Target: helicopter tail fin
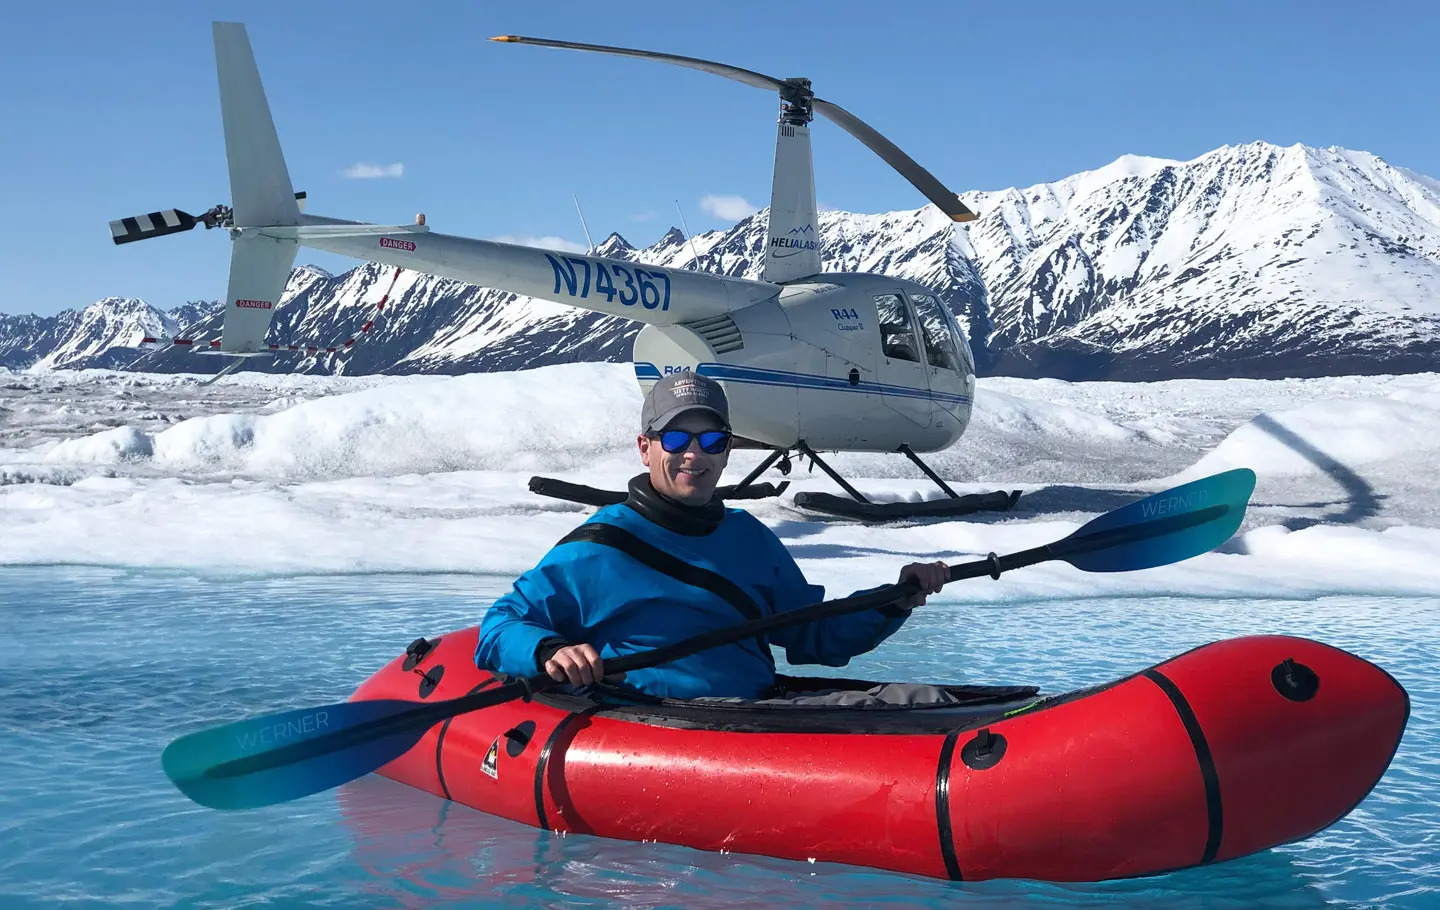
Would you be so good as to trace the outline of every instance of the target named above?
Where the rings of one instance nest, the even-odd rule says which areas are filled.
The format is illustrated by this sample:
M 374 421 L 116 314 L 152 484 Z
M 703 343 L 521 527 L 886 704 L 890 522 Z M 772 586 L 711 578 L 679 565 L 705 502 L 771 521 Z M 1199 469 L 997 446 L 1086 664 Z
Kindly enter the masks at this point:
M 274 311 L 278 305 L 291 273 L 298 250 L 298 243 L 292 239 L 279 239 L 256 234 L 238 236 L 233 242 L 228 285 L 219 353 L 254 353 L 266 351 L 265 340 Z
M 233 213 L 233 243 L 220 353 L 252 353 L 264 350 L 265 336 L 293 267 L 299 245 L 291 230 L 268 235 L 264 228 L 293 227 L 301 224 L 300 203 L 291 181 L 245 27 L 241 23 L 214 22 L 212 27 Z
M 778 125 L 776 150 L 763 277 L 768 281 L 782 283 L 808 277 L 821 271 L 821 258 L 809 128 L 805 122 L 786 122 L 782 119 Z
M 213 31 L 225 143 L 231 187 L 231 203 L 236 227 L 294 226 L 300 223 L 299 208 L 245 27 L 241 23 L 214 22 Z

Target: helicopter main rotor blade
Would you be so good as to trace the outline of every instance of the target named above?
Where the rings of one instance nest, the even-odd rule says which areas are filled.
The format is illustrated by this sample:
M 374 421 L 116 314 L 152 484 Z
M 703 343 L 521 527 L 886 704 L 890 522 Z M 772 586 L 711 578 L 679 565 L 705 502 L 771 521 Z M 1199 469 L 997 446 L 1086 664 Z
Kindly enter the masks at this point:
M 860 119 L 837 105 L 816 97 L 813 101 L 813 109 L 845 130 L 869 148 L 908 181 L 953 221 L 964 222 L 975 220 L 978 216 L 961 201 L 958 195 L 952 192 L 927 170 L 892 142 Z
M 725 77 L 757 88 L 778 91 L 783 87 L 783 81 L 745 69 L 724 64 L 678 55 L 600 45 L 507 35 L 492 37 L 491 41 L 581 50 L 657 60 Z
M 812 98 L 813 110 L 835 123 L 870 149 L 908 181 L 948 217 L 957 222 L 975 221 L 977 215 L 935 177 L 884 136 L 854 115 L 837 105 L 818 98 Z M 725 77 L 754 87 L 781 92 L 785 87 L 785 81 L 746 69 L 690 57 L 626 48 L 516 36 L 496 36 L 491 41 L 582 50 L 661 61 Z

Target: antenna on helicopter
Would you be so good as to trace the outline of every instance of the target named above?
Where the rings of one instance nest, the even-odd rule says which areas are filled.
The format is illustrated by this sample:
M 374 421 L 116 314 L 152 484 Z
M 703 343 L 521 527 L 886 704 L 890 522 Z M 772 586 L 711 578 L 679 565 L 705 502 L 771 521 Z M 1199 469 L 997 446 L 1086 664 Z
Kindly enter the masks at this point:
M 693 241 L 684 218 L 678 199 L 674 200 L 681 223 L 683 233 L 692 252 L 692 268 L 703 271 L 700 267 L 699 258 L 694 246 Z
M 588 253 L 593 256 L 595 252 L 595 247 L 578 200 L 578 194 L 572 194 L 582 224 L 582 228 L 587 238 L 587 243 L 589 247 Z

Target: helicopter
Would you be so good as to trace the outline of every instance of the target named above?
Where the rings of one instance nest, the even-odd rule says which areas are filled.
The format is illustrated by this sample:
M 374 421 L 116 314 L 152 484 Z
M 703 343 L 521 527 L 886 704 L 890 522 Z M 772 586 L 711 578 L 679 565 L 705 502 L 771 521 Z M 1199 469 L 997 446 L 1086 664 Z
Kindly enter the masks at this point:
M 506 35 L 491 41 L 622 55 L 689 67 L 778 93 L 780 104 L 765 259 L 758 280 L 438 233 L 419 214 L 413 224 L 373 224 L 304 213 L 305 193 L 295 193 L 244 24 L 214 21 L 213 36 L 232 201 L 196 217 L 175 208 L 111 222 L 112 240 L 122 244 L 191 230 L 198 225 L 226 230 L 233 243 L 220 337 L 203 343 L 175 338 L 200 353 L 236 358 L 220 375 L 251 359 L 298 348 L 266 342 L 267 331 L 301 246 L 538 298 L 643 323 L 633 345 L 633 368 L 642 393 L 667 374 L 690 371 L 715 379 L 727 393 L 735 447 L 770 451 L 740 483 L 716 490 L 723 500 L 778 496 L 789 485 L 756 482 L 772 466 L 788 476 L 791 452 L 819 467 L 851 497 L 802 491 L 791 498 L 799 508 L 864 520 L 952 516 L 1014 507 L 1019 491 L 959 495 L 918 456 L 947 448 L 962 438 L 970 419 L 976 380 L 973 353 L 953 315 L 933 288 L 881 274 L 823 272 L 809 126 L 818 112 L 869 147 L 954 222 L 969 222 L 978 215 L 891 141 L 843 108 L 815 96 L 808 78 L 779 79 L 726 64 L 651 51 Z M 920 502 L 871 502 L 821 458 L 817 451 L 902 453 L 940 487 L 945 498 Z M 623 501 L 625 494 L 543 477 L 531 477 L 531 492 L 594 506 Z

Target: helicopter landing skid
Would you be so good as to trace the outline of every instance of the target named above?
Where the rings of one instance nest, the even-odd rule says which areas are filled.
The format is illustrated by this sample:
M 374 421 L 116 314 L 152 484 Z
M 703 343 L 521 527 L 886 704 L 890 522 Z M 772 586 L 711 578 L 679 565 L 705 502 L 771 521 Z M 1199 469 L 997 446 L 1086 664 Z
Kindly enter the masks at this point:
M 879 522 L 911 518 L 956 517 L 979 511 L 1007 511 L 1014 507 L 1020 496 L 1020 490 L 1002 491 L 980 494 L 958 494 L 926 465 L 907 445 L 901 445 L 899 449 L 946 493 L 946 498 L 917 502 L 872 503 L 846 481 L 801 441 L 796 448 L 818 466 L 850 495 L 850 499 L 823 492 L 799 492 L 792 497 L 796 506 L 840 517 Z
M 795 505 L 805 509 L 839 517 L 878 522 L 912 518 L 958 517 L 980 511 L 1006 511 L 1013 507 L 1020 495 L 1019 490 L 963 495 L 919 502 L 897 502 L 875 503 L 850 499 L 823 492 L 799 492 L 793 498 Z
M 945 498 L 920 502 L 872 503 L 828 465 L 802 439 L 795 448 L 818 466 L 850 495 L 849 499 L 824 492 L 798 492 L 793 498 L 794 504 L 801 508 L 838 517 L 877 522 L 914 518 L 957 517 L 979 511 L 1009 511 L 1020 498 L 1020 490 L 959 495 L 926 465 L 906 444 L 898 448 L 947 494 Z M 771 453 L 738 484 L 716 488 L 716 496 L 722 500 L 758 499 L 780 495 L 789 485 L 789 481 L 756 483 L 756 479 L 779 460 L 778 470 L 788 475 L 791 464 L 788 450 L 772 449 Z M 627 492 L 607 490 L 547 477 L 532 476 L 528 485 L 531 492 L 584 505 L 602 507 L 623 502 L 629 497 Z

